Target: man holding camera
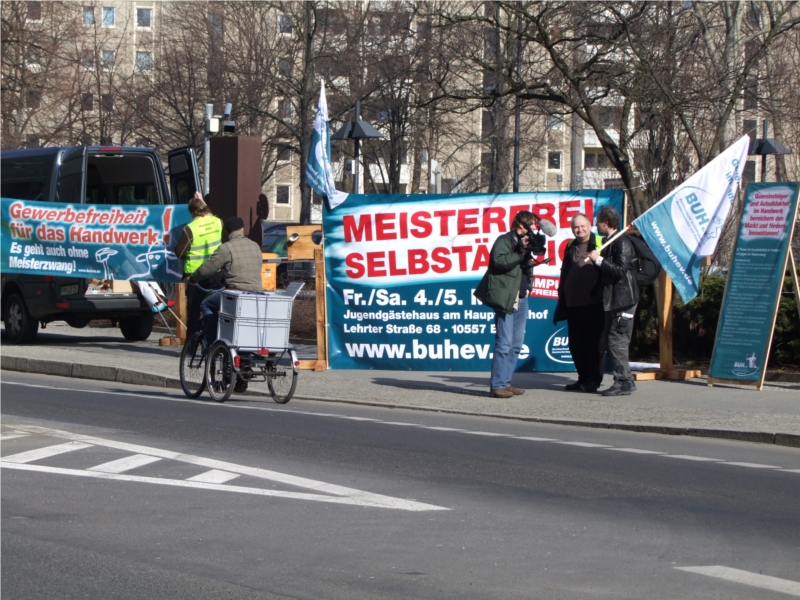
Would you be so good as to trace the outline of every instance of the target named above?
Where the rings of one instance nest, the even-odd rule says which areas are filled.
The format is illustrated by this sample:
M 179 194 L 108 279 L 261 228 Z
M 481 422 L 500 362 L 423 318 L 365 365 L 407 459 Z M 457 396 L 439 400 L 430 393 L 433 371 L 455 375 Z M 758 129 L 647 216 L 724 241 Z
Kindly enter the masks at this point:
M 541 223 L 537 216 L 528 211 L 520 211 L 514 218 L 510 231 L 499 236 L 492 247 L 488 269 L 474 293 L 475 297 L 495 312 L 495 325 L 496 335 L 491 374 L 489 396 L 496 398 L 507 398 L 524 393 L 524 390 L 511 386 L 511 380 L 524 339 L 528 309 L 528 298 L 533 284 L 533 259 L 534 249 L 530 248 L 531 225 Z M 543 230 L 550 235 L 554 235 L 555 229 L 550 223 L 542 221 Z

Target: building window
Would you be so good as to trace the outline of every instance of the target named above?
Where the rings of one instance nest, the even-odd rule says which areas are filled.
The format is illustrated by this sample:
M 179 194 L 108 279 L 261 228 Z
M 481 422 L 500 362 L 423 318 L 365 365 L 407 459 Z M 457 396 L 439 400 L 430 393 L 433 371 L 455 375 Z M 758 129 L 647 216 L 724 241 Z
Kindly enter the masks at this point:
M 287 57 L 279 58 L 278 65 L 278 70 L 281 75 L 287 77 L 291 75 L 292 69 L 292 62 L 291 58 Z
M 315 205 L 321 205 L 323 200 L 323 195 L 317 193 L 312 190 L 312 203 Z
M 218 46 L 222 44 L 224 40 L 224 14 L 220 12 L 214 12 L 208 15 L 208 20 L 209 32 L 212 46 Z
M 743 121 L 743 134 L 751 136 L 751 140 L 755 140 L 758 136 L 758 124 L 757 120 L 753 119 L 748 119 Z
M 290 101 L 284 98 L 278 100 L 277 114 L 280 119 L 287 120 L 291 119 L 292 113 L 292 105 Z
M 751 183 L 756 181 L 756 161 L 752 160 L 747 160 L 742 175 L 742 181 L 745 183 Z
M 280 163 L 287 163 L 291 161 L 292 155 L 292 148 L 290 145 L 282 144 L 277 146 L 276 152 L 277 154 L 277 161 Z
M 551 114 L 548 119 L 548 129 L 553 130 L 562 130 L 563 119 L 561 115 L 555 114 Z
M 32 22 L 40 22 L 42 19 L 42 3 L 39 1 L 28 1 L 26 7 L 26 20 Z
M 95 25 L 95 11 L 93 6 L 84 6 L 83 9 L 82 16 L 83 24 L 88 26 Z
M 611 179 L 604 179 L 604 189 L 625 189 L 622 179 L 616 178 Z
M 276 204 L 290 204 L 291 190 L 289 185 L 276 185 Z
M 481 137 L 482 141 L 487 141 L 494 133 L 494 122 L 493 115 L 488 111 L 482 111 L 482 116 Z
M 94 70 L 95 64 L 95 54 L 93 50 L 89 49 L 83 49 L 81 55 L 81 63 L 82 67 L 88 70 Z
M 744 110 L 758 110 L 759 90 L 758 80 L 755 77 L 750 77 L 745 84 L 744 91 Z
M 151 52 L 147 51 L 137 51 L 136 54 L 135 67 L 137 71 L 144 72 L 152 70 L 153 65 L 152 62 L 152 56 Z
M 609 162 L 607 157 L 602 149 L 586 149 L 584 153 L 584 169 L 590 170 L 593 169 L 604 169 L 609 168 Z
M 137 27 L 142 28 L 152 28 L 152 8 L 137 8 Z
M 115 27 L 115 7 L 102 7 L 102 27 Z
M 92 93 L 85 93 L 81 95 L 81 111 L 86 112 L 90 112 L 94 111 L 94 97 Z
M 283 14 L 278 16 L 279 30 L 281 34 L 292 35 L 292 25 L 291 21 L 289 17 Z
M 101 99 L 101 109 L 105 112 L 114 112 L 114 98 L 113 94 L 102 94 Z
M 561 152 L 548 152 L 548 169 L 553 170 L 561 170 L 561 156 L 562 156 Z
M 28 90 L 26 94 L 26 108 L 36 109 L 40 108 L 42 95 L 40 90 Z
M 111 50 L 102 50 L 101 55 L 101 67 L 105 70 L 113 70 L 115 63 L 115 51 Z

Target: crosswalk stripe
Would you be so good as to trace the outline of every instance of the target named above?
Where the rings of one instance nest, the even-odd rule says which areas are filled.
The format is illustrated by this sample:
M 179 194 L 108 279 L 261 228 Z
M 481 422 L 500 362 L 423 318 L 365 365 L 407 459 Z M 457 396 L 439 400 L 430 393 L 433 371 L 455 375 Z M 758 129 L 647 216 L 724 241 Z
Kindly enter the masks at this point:
M 663 456 L 669 458 L 674 458 L 693 461 L 704 462 L 724 462 L 723 460 L 717 459 L 696 456 L 684 455 L 669 455 L 667 454 Z
M 411 501 L 385 497 L 364 493 L 359 496 L 325 496 L 318 494 L 282 491 L 184 480 L 178 480 L 111 473 L 95 472 L 27 464 L 5 463 L 0 459 L 0 467 L 20 470 L 113 480 L 117 481 L 138 482 L 178 487 L 202 489 L 265 496 L 315 501 L 329 503 L 377 508 L 390 508 L 411 511 L 450 510 L 445 508 Z M 384 500 L 392 500 L 391 504 Z
M 581 447 L 592 448 L 607 448 L 610 446 L 605 445 L 585 442 L 569 441 L 561 441 L 556 443 L 564 445 L 568 445 Z
M 160 458 L 139 454 L 108 462 L 88 469 L 88 470 L 109 473 L 121 473 L 162 460 Z
M 639 454 L 643 454 L 662 455 L 667 454 L 663 452 L 631 448 L 622 448 L 608 447 L 605 449 L 611 450 Z
M 87 447 L 91 445 L 112 448 L 129 452 L 180 461 L 185 463 L 250 476 L 314 490 L 316 492 L 331 494 L 357 501 L 353 503 L 362 505 L 413 511 L 450 510 L 446 508 L 372 493 L 356 489 L 255 467 L 250 467 L 229 462 L 144 446 L 32 425 L 24 425 L 17 428 L 30 433 L 38 434 L 81 442 L 91 442 L 80 447 Z M 70 474 L 85 472 L 68 470 Z M 198 485 L 206 485 L 198 482 L 189 482 Z
M 731 465 L 751 468 L 770 469 L 781 469 L 779 467 L 768 465 L 754 463 L 742 462 L 727 462 L 724 464 Z
M 75 441 L 66 443 L 55 445 L 28 451 L 2 458 L 3 462 L 18 464 L 23 464 L 69 452 L 90 447 L 93 445 L 86 443 Z
M 187 479 L 189 481 L 211 483 L 221 484 L 236 478 L 240 477 L 240 475 L 215 469 L 210 470 Z
M 675 569 L 721 579 L 741 584 L 800 597 L 800 583 L 793 581 L 760 574 L 723 566 L 700 566 L 696 567 L 675 567 Z
M 0 441 L 4 441 L 9 440 L 25 437 L 30 434 L 19 432 L 13 432 L 0 435 Z

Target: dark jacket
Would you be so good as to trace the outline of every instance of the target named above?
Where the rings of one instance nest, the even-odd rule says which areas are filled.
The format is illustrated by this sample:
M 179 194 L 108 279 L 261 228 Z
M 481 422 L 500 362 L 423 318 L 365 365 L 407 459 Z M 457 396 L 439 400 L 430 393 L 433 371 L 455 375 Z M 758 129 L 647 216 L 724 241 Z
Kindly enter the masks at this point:
M 632 306 L 639 302 L 639 288 L 635 278 L 635 261 L 637 257 L 633 244 L 625 235 L 621 235 L 608 247 L 601 252 L 603 259 L 600 268 L 603 275 L 604 288 L 603 293 L 604 311 L 610 311 Z
M 566 249 L 561 267 L 559 284 L 558 289 L 558 303 L 554 315 L 553 322 L 554 324 L 567 319 L 567 308 L 563 290 L 564 283 L 573 264 L 576 246 L 574 238 L 568 245 Z M 593 302 L 599 303 L 603 303 L 603 278 L 599 277 L 597 282 L 592 290 L 590 294 Z M 590 231 L 588 249 L 598 249 L 604 241 L 604 238 L 596 235 Z
M 508 232 L 498 237 L 491 250 L 489 266 L 473 295 L 484 304 L 498 312 L 509 314 L 514 313 L 514 304 L 519 296 L 523 277 L 527 278 L 526 290 L 529 294 L 533 269 L 530 256 L 523 252 L 519 252 L 519 237 L 513 232 Z
M 227 288 L 244 291 L 262 291 L 262 282 L 261 275 L 262 263 L 261 248 L 251 240 L 245 237 L 241 231 L 235 231 L 230 234 L 229 241 L 221 245 L 208 260 L 203 263 L 191 276 L 190 281 L 195 282 L 202 281 L 218 272 L 222 274 Z

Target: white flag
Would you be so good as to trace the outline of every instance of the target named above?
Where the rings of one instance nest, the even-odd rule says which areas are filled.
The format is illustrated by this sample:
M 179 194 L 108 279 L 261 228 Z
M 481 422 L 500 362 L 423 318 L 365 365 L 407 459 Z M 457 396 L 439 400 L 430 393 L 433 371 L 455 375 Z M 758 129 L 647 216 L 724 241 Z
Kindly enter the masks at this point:
M 689 302 L 699 292 L 699 278 L 701 259 L 714 253 L 735 197 L 746 162 L 750 140 L 749 136 L 745 135 L 633 222 L 673 282 L 684 302 Z
M 327 197 L 330 210 L 334 208 L 346 200 L 349 194 L 336 190 L 330 159 L 330 138 L 328 112 L 324 83 L 323 79 L 321 87 L 318 109 L 316 115 L 306 169 L 306 180 L 314 191 Z

